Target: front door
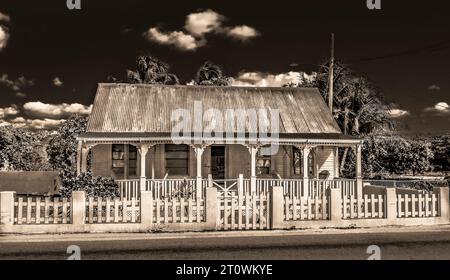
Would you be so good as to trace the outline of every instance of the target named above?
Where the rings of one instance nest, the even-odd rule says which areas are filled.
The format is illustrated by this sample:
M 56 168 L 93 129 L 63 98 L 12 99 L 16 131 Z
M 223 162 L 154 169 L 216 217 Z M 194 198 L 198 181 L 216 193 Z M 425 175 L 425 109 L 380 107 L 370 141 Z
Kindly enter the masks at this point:
M 211 172 L 213 179 L 219 180 L 224 179 L 225 179 L 225 146 L 212 146 L 211 149 Z

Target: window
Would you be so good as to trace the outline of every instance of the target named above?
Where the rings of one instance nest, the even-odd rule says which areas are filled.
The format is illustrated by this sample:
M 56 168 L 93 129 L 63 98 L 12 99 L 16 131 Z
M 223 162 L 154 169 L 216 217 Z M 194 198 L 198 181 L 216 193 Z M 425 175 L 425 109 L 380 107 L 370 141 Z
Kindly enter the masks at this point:
M 293 171 L 294 175 L 303 175 L 303 155 L 302 150 L 296 147 L 293 147 Z M 313 152 L 309 153 L 308 161 L 308 165 L 309 175 L 307 175 L 311 177 L 314 176 L 314 158 Z
M 118 175 L 122 175 L 124 174 L 125 160 L 125 145 L 119 145 L 116 144 L 112 145 L 112 166 L 114 173 Z
M 188 169 L 189 163 L 189 147 L 186 145 L 180 145 L 167 144 L 165 147 L 165 151 L 166 169 L 169 175 L 189 175 Z
M 136 176 L 137 174 L 137 149 L 136 147 L 132 145 L 128 145 L 128 176 Z
M 112 167 L 114 174 L 120 177 L 128 178 L 128 177 L 137 175 L 137 149 L 134 145 L 112 144 Z M 125 171 L 127 167 L 127 173 Z
M 271 158 L 270 154 L 268 155 L 263 154 L 262 155 L 261 150 L 259 150 L 257 155 L 256 162 L 256 169 L 257 175 L 270 175 L 271 173 Z

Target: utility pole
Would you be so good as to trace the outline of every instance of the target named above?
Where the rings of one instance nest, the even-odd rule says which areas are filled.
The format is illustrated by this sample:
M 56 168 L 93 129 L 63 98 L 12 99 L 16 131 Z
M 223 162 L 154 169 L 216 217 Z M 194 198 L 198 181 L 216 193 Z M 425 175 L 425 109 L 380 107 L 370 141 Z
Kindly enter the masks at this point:
M 332 33 L 331 36 L 331 56 L 329 70 L 329 78 L 328 85 L 329 89 L 328 94 L 328 108 L 329 106 L 331 112 L 333 112 L 333 93 L 334 73 L 334 33 Z

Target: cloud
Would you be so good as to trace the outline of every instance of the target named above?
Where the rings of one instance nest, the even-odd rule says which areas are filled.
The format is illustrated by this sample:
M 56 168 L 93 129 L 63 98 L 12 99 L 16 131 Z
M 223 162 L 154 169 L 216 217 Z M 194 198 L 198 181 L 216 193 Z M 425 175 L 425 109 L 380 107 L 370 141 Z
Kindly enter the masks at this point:
M 24 76 L 20 76 L 18 79 L 14 80 L 10 79 L 8 75 L 6 74 L 1 74 L 0 77 L 0 84 L 2 84 L 15 91 L 20 91 L 22 88 L 32 86 L 34 85 L 34 81 L 26 79 Z
M 174 31 L 165 33 L 160 31 L 157 28 L 153 27 L 143 34 L 146 39 L 163 45 L 172 45 L 181 50 L 186 51 L 191 51 L 196 49 L 203 44 L 201 40 L 199 41 L 191 35 L 185 33 L 181 31 Z
M 255 29 L 246 25 L 240 25 L 242 26 L 237 26 L 230 29 L 226 32 L 227 35 L 235 39 L 243 41 L 246 41 L 259 35 L 259 32 Z
M 424 112 L 433 114 L 435 116 L 446 116 L 450 115 L 450 107 L 448 103 L 444 102 L 440 102 L 434 105 L 435 106 L 425 108 L 424 111 Z
M 69 116 L 72 114 L 77 114 L 86 115 L 90 114 L 92 108 L 92 104 L 91 106 L 87 106 L 77 103 L 69 104 L 65 103 L 59 104 L 48 104 L 40 102 L 28 102 L 23 105 L 24 112 L 28 115 L 38 117 L 45 117 L 54 119 Z
M 223 21 L 225 17 L 210 9 L 205 11 L 196 13 L 192 13 L 188 15 L 186 21 L 185 25 L 185 29 L 190 33 L 196 36 L 202 36 L 207 33 L 220 29 Z
M 22 92 L 18 92 L 14 95 L 19 98 L 23 98 L 27 97 L 27 94 Z
M 209 33 L 221 34 L 244 42 L 254 37 L 260 35 L 258 31 L 252 27 L 246 25 L 242 25 L 231 27 L 223 26 L 226 17 L 212 10 L 209 9 L 204 11 L 193 13 L 187 15 L 184 30 L 178 31 L 173 31 L 165 32 L 161 31 L 156 27 L 152 27 L 142 35 L 149 41 L 164 45 L 171 45 L 182 51 L 193 51 L 200 47 L 205 46 L 207 42 L 205 35 Z
M 5 14 L 0 12 L 0 23 L 1 21 L 5 22 L 9 22 L 10 21 L 10 17 L 9 16 Z
M 53 80 L 53 85 L 57 87 L 61 87 L 63 86 L 63 82 L 62 81 L 59 77 L 55 77 Z
M 430 85 L 428 88 L 428 90 L 433 91 L 440 91 L 441 89 L 438 85 L 432 84 L 434 85 Z
M 13 105 L 12 106 L 4 108 L 0 108 L 0 118 L 5 118 L 7 116 L 14 116 L 18 114 L 20 112 L 17 110 L 17 106 Z
M 67 120 L 61 119 L 58 120 L 45 118 L 46 119 L 26 119 L 22 117 L 18 117 L 14 119 L 13 119 L 8 122 L 7 123 L 15 127 L 29 128 L 36 129 L 54 129 L 58 127 L 64 122 Z
M 0 51 L 4 49 L 7 45 L 10 35 L 9 36 L 8 30 L 7 28 L 1 25 L 0 26 Z
M 410 112 L 405 110 L 399 109 L 392 109 L 388 111 L 389 115 L 393 118 L 400 118 L 410 115 Z
M 305 81 L 310 81 L 314 80 L 316 76 L 314 73 L 310 75 L 303 72 L 294 72 L 292 71 L 287 73 L 275 74 L 259 72 L 241 72 L 237 77 L 233 78 L 232 82 L 232 86 L 244 86 L 267 87 L 281 87 L 287 84 L 292 83 L 297 84 L 301 84 Z

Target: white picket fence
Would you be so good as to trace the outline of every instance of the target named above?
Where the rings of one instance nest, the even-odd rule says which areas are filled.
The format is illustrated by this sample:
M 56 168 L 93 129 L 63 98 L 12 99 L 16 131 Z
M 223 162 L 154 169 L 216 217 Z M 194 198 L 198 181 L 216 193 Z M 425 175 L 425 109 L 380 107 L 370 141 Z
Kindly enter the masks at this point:
M 429 217 L 436 217 L 440 214 L 438 210 L 440 209 L 438 196 L 433 193 L 431 194 L 427 193 L 423 194 L 420 193 L 416 194 L 397 194 L 397 218 L 406 218 Z
M 86 203 L 86 223 L 90 224 L 113 223 L 140 223 L 140 200 L 133 199 L 129 200 L 121 200 L 118 198 L 106 198 L 96 197 L 98 198 L 89 197 Z
M 167 196 L 162 200 L 158 199 L 158 200 L 153 201 L 152 214 L 152 218 L 153 222 L 157 224 L 178 223 L 197 223 L 204 222 L 206 218 L 206 207 L 204 199 L 199 199 L 185 198 L 181 197 L 169 200 Z
M 26 197 L 16 196 L 14 204 L 14 223 L 19 225 L 24 224 L 66 224 L 70 222 L 71 201 L 66 198 L 50 197 Z
M 328 203 L 329 201 L 327 195 L 322 195 L 321 197 L 315 196 L 314 198 L 310 197 L 295 197 L 284 196 L 284 221 L 291 221 L 314 220 L 328 220 Z
M 385 204 L 385 196 L 372 194 L 370 195 L 365 194 L 362 198 L 358 198 L 356 195 L 344 196 L 342 199 L 342 219 L 356 219 L 385 218 L 386 207 Z
M 251 229 L 254 230 L 259 229 L 261 230 L 270 228 L 270 213 L 269 209 L 270 197 L 270 193 L 250 194 L 235 192 L 226 192 L 218 191 L 218 208 L 217 223 L 219 229 L 228 230 L 247 230 Z

